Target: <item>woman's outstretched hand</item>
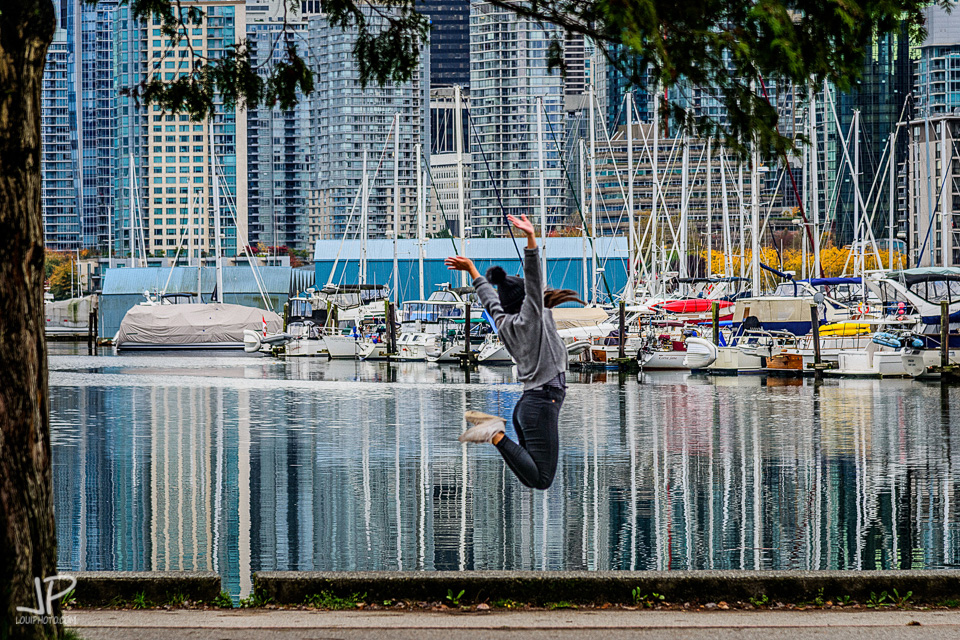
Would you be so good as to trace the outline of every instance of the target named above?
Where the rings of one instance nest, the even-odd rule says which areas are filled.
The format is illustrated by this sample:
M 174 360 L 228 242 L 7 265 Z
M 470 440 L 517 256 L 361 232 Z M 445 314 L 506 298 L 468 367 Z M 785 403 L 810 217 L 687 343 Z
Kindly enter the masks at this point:
M 463 256 L 452 256 L 446 258 L 444 262 L 448 269 L 453 270 L 465 271 L 469 272 L 470 276 L 475 279 L 480 275 L 471 259 Z
M 507 215 L 508 221 L 512 224 L 527 237 L 527 248 L 536 248 L 535 234 L 533 225 L 524 214 L 519 218 L 511 215 Z

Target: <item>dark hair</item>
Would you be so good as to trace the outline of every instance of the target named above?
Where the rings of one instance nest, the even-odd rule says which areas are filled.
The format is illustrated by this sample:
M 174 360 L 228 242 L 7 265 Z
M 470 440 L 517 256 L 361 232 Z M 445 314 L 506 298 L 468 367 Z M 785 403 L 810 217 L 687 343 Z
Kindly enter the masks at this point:
M 576 302 L 585 305 L 586 303 L 579 299 L 575 291 L 567 289 L 549 289 L 544 292 L 544 306 L 548 308 L 552 308 L 567 302 Z
M 491 266 L 486 273 L 486 278 L 490 284 L 497 286 L 499 298 L 504 312 L 510 314 L 519 313 L 524 299 L 524 287 L 522 278 L 507 275 L 503 268 L 499 266 Z M 544 307 L 551 308 L 567 302 L 577 302 L 581 304 L 586 304 L 578 298 L 575 291 L 567 289 L 547 289 L 544 293 Z
M 486 273 L 486 278 L 492 285 L 497 286 L 503 283 L 506 279 L 507 275 L 503 268 L 499 266 L 491 266 Z

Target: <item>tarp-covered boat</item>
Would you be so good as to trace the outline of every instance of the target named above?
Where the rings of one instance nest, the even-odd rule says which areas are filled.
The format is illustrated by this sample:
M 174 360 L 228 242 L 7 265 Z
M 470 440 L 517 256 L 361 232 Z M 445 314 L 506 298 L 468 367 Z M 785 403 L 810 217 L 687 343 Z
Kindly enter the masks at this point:
M 117 350 L 227 349 L 244 349 L 244 329 L 277 334 L 282 329 L 282 320 L 278 314 L 258 308 L 222 303 L 188 303 L 184 304 L 143 304 L 132 307 L 123 318 L 115 342 Z

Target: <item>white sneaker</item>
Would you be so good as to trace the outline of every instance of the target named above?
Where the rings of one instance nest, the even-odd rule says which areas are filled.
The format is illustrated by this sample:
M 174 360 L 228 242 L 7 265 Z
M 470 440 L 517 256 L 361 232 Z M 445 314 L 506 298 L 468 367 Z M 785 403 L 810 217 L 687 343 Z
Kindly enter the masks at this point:
M 505 420 L 501 417 L 473 410 L 467 410 L 464 415 L 466 422 L 474 425 L 478 425 L 490 421 L 498 421 L 504 424 Z
M 475 425 L 459 436 L 458 440 L 462 443 L 466 442 L 477 443 L 491 443 L 493 438 L 496 434 L 504 432 L 505 419 L 475 411 L 468 411 L 465 415 L 466 421 Z

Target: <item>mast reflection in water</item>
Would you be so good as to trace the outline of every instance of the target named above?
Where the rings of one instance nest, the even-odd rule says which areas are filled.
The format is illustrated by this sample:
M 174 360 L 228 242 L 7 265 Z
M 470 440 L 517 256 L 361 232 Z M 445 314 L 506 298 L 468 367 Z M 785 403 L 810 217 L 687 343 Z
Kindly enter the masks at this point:
M 960 404 L 960 390 L 897 380 L 812 381 L 651 375 L 618 381 L 616 376 L 572 377 L 561 420 L 561 468 L 548 492 L 528 491 L 509 473 L 493 447 L 458 444 L 466 407 L 508 416 L 521 391 L 505 370 L 481 370 L 468 385 L 457 370 L 412 363 L 395 369 L 364 363 L 281 362 L 231 358 L 92 358 L 52 356 L 51 391 L 55 491 L 61 567 L 66 570 L 215 570 L 233 595 L 250 591 L 250 573 L 257 570 L 650 569 L 872 569 L 952 567 L 958 565 L 958 420 L 951 421 L 950 407 Z

